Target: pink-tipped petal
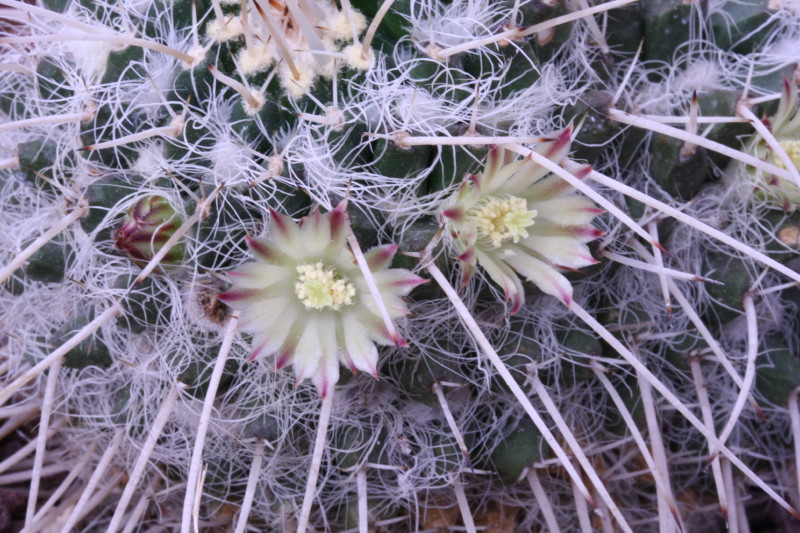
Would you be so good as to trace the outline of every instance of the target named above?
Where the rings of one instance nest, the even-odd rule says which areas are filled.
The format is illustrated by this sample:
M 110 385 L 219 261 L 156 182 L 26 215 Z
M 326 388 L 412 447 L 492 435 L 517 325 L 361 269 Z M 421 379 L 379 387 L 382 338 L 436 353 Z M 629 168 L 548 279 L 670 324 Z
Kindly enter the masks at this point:
M 304 219 L 300 231 L 306 252 L 314 255 L 322 253 L 331 243 L 331 233 L 328 215 L 324 215 L 320 213 L 319 209 L 316 209 Z
M 572 140 L 572 128 L 571 126 L 564 129 L 553 142 L 545 145 L 546 149 L 542 155 L 558 163 L 568 153 L 570 144 Z
M 571 301 L 572 293 L 572 287 L 569 281 L 553 267 L 542 261 L 531 256 L 519 253 L 505 258 L 509 266 L 533 283 L 544 293 L 557 297 L 568 306 Z
M 223 302 L 229 304 L 249 299 L 253 299 L 255 295 L 253 291 L 245 290 L 230 290 L 220 294 L 216 297 Z
M 453 220 L 455 222 L 461 222 L 464 220 L 465 214 L 464 210 L 460 208 L 456 207 L 452 208 L 446 209 L 441 213 L 443 217 Z
M 376 348 L 365 329 L 361 324 L 355 314 L 349 313 L 342 318 L 346 352 L 356 369 L 370 374 L 374 376 L 377 375 L 377 367 L 378 353 Z
M 284 263 L 287 259 L 286 255 L 284 254 L 274 246 L 263 239 L 258 239 L 249 235 L 245 237 L 246 243 L 250 250 L 260 259 L 268 263 Z
M 393 244 L 374 247 L 365 253 L 364 252 L 364 257 L 371 271 L 376 272 L 387 269 L 391 263 L 400 246 Z
M 343 246 L 347 236 L 347 218 L 345 210 L 344 202 L 342 202 L 328 214 L 329 219 L 330 235 L 332 243 Z
M 299 226 L 291 218 L 276 211 L 270 208 L 270 212 L 269 235 L 274 244 L 275 248 L 292 258 L 296 258 L 305 251 L 297 250 L 301 243 L 301 232 Z
M 456 257 L 456 259 L 464 263 L 467 263 L 474 266 L 476 262 L 475 247 L 468 247 L 466 250 Z
M 374 273 L 377 284 L 382 291 L 389 295 L 394 294 L 405 295 L 418 286 L 428 281 L 405 269 L 392 269 Z

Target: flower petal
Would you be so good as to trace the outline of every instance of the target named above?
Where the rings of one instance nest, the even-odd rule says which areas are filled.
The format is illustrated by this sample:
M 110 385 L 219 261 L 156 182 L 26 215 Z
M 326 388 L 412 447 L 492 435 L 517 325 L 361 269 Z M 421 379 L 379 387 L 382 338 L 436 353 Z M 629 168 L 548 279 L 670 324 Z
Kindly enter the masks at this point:
M 405 269 L 391 269 L 389 270 L 373 272 L 373 275 L 380 291 L 385 294 L 392 294 L 404 296 L 419 285 L 428 281 L 415 274 Z
M 242 330 L 254 333 L 254 340 L 253 345 L 258 349 L 258 354 L 253 353 L 256 357 L 265 356 L 281 351 L 285 351 L 289 346 L 297 344 L 298 330 L 301 325 L 297 325 L 299 310 L 298 306 L 288 306 L 283 302 L 276 302 L 276 305 L 263 305 L 258 313 L 250 309 L 246 309 L 247 315 L 242 317 Z M 275 311 L 280 308 L 280 312 Z
M 370 338 L 366 330 L 354 313 L 347 313 L 342 317 L 345 346 L 345 350 L 346 356 L 349 361 L 356 369 L 377 377 L 377 366 L 378 354 L 376 346 Z
M 304 379 L 313 377 L 318 370 L 322 356 L 321 342 L 319 328 L 319 321 L 315 319 L 308 320 L 300 336 L 292 361 L 293 368 L 298 384 Z
M 500 286 L 504 291 L 505 299 L 512 302 L 512 307 L 511 314 L 515 314 L 521 307 L 524 302 L 524 289 L 517 274 L 507 265 L 493 254 L 488 254 L 479 249 L 476 249 L 476 255 L 478 263 L 483 267 L 492 280 Z
M 530 202 L 528 208 L 537 210 L 537 219 L 540 217 L 551 221 L 557 224 L 566 226 L 585 225 L 590 224 L 595 217 L 602 213 L 589 198 L 575 194 L 553 198 L 545 201 L 536 201 Z
M 295 273 L 285 266 L 251 262 L 239 266 L 236 270 L 226 273 L 235 284 L 237 290 L 242 289 L 248 289 L 252 290 L 265 288 L 277 284 L 281 284 L 285 283 L 287 279 Z
M 320 352 L 319 362 L 316 371 L 311 378 L 323 398 L 327 396 L 330 391 L 338 381 L 339 377 L 339 349 L 336 332 L 337 318 L 323 313 L 318 319 L 318 325 Z
M 273 209 L 270 210 L 269 236 L 273 243 L 275 248 L 279 250 L 295 260 L 304 258 L 305 252 L 302 247 L 300 228 L 290 217 L 279 213 Z
M 373 273 L 387 269 L 391 263 L 399 247 L 393 243 L 389 245 L 377 246 L 364 253 L 364 257 L 370 269 Z
M 548 237 L 535 234 L 531 234 L 520 243 L 531 251 L 536 255 L 546 259 L 550 263 L 572 269 L 577 269 L 598 263 L 593 257 L 587 245 L 578 240 L 573 238 L 557 237 Z
M 301 232 L 304 246 L 307 252 L 314 255 L 319 254 L 327 247 L 331 240 L 330 235 L 331 235 L 329 217 L 320 213 L 319 209 L 316 209 L 302 220 Z
M 503 258 L 511 267 L 537 286 L 542 291 L 558 298 L 569 307 L 572 297 L 572 287 L 569 281 L 552 266 L 534 257 L 520 251 L 517 253 L 508 255 Z
M 264 239 L 256 238 L 248 235 L 245 238 L 247 245 L 256 257 L 268 263 L 285 264 L 290 261 L 290 258 L 288 257 L 272 244 Z

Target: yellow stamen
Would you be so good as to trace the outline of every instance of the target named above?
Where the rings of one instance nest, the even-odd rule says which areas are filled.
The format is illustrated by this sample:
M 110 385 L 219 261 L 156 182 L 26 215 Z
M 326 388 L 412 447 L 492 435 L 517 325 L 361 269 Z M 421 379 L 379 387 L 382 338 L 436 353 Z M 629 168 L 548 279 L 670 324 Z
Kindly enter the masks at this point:
M 538 213 L 534 210 L 528 210 L 526 199 L 508 195 L 500 197 L 490 197 L 471 210 L 469 214 L 475 223 L 479 238 L 490 241 L 492 247 L 497 248 L 506 240 L 511 238 L 515 244 L 522 238 L 528 237 L 528 232 L 524 229 L 534 224 L 534 219 Z
M 298 277 L 295 286 L 295 292 L 297 296 L 303 303 L 307 309 L 314 309 L 318 310 L 331 309 L 338 311 L 343 306 L 352 305 L 355 294 L 355 287 L 344 278 L 338 277 L 333 269 L 326 266 L 321 262 L 298 265 L 297 269 Z
M 790 139 L 779 139 L 779 144 L 784 150 L 792 162 L 799 171 L 800 169 L 800 140 Z M 775 156 L 775 165 L 781 168 L 785 169 L 785 166 L 781 158 Z

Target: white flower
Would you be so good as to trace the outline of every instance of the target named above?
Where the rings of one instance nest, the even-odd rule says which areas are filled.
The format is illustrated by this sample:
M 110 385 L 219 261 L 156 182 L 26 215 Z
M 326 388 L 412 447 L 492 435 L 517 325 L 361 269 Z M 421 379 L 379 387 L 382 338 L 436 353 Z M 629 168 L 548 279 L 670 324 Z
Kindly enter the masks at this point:
M 543 292 L 555 296 L 569 306 L 572 295 L 572 285 L 559 271 L 576 269 L 598 263 L 591 255 L 586 243 L 600 236 L 601 232 L 590 224 L 601 211 L 587 198 L 576 193 L 573 187 L 529 158 L 515 160 L 514 154 L 501 147 L 491 147 L 483 173 L 468 177 L 442 212 L 459 253 L 465 283 L 474 274 L 475 265 L 479 264 L 494 281 L 504 289 L 506 299 L 512 302 L 511 314 L 516 313 L 524 302 L 524 292 L 518 273 L 539 287 Z M 536 151 L 558 164 L 569 152 L 571 131 L 569 127 L 553 141 L 540 144 Z
M 798 108 L 798 86 L 784 78 L 784 85 L 778 109 L 775 115 L 765 121 L 778 143 L 788 156 L 795 168 L 800 169 L 800 112 Z M 800 205 L 800 188 L 794 181 L 776 176 L 760 170 L 748 170 L 750 176 L 755 178 L 755 184 L 758 195 L 779 204 L 785 211 L 795 211 Z M 761 159 L 773 164 L 779 168 L 786 169 L 784 162 L 770 147 L 765 140 L 758 135 L 754 135 L 746 150 Z
M 388 332 L 362 272 L 357 265 L 353 254 L 346 245 L 349 228 L 346 215 L 341 205 L 324 215 L 316 211 L 298 224 L 288 217 L 271 210 L 269 239 L 247 238 L 247 244 L 257 259 L 227 273 L 234 287 L 218 297 L 240 312 L 240 328 L 253 334 L 252 360 L 260 356 L 275 355 L 278 370 L 291 362 L 298 382 L 310 377 L 324 398 L 339 379 L 339 362 L 346 364 L 353 372 L 362 371 L 377 377 L 377 350 L 375 344 L 390 345 L 395 341 Z M 391 319 L 396 319 L 408 314 L 407 306 L 402 297 L 424 280 L 404 269 L 387 269 L 398 248 L 395 244 L 375 247 L 364 255 Z

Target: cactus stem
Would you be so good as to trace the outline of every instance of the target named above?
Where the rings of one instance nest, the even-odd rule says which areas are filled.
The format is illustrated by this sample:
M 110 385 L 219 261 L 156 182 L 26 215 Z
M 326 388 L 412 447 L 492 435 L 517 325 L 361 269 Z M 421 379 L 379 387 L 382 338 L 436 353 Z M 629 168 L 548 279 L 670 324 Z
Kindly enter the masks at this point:
M 657 468 L 653 457 L 642 434 L 619 393 L 605 374 L 607 369 L 593 359 L 589 362 L 592 369 L 610 397 L 637 445 L 647 466 L 654 478 L 660 502 L 665 502 L 679 529 L 684 530 L 675 502 L 675 498 L 668 481 L 664 477 L 663 472 Z M 661 531 L 668 531 L 668 528 L 662 528 Z
M 36 402 L 28 401 L 27 402 L 9 407 L 0 408 L 0 419 L 8 419 L 28 415 L 32 416 L 36 414 L 41 407 L 41 401 Z M 5 428 L 0 428 L 0 440 L 9 433 Z
M 319 473 L 322 461 L 322 457 L 327 439 L 327 435 L 335 392 L 335 388 L 331 388 L 327 395 L 322 397 L 322 401 L 317 428 L 317 432 L 308 476 L 306 484 L 306 488 L 296 530 L 297 533 L 306 533 L 308 527 L 311 510 L 316 490 Z
M 674 281 L 670 279 L 667 282 L 670 292 L 677 301 L 690 321 L 697 329 L 700 334 L 706 342 L 718 361 L 729 374 L 737 386 L 743 387 L 743 381 L 714 336 L 699 316 L 697 312 Z M 640 243 L 632 242 L 632 245 L 642 257 L 652 263 L 654 259 Z M 750 401 L 756 410 L 760 410 L 751 394 Z
M 535 409 L 527 395 L 514 378 L 486 337 L 458 294 L 438 267 L 426 255 L 421 261 L 424 267 L 439 285 L 450 301 L 468 331 L 482 352 L 489 360 L 542 435 L 545 441 L 555 453 L 560 463 L 573 481 L 579 488 L 582 495 L 589 501 L 593 501 L 580 475 L 572 464 L 566 453 L 550 430 L 548 426 Z
M 686 125 L 686 131 L 693 136 L 697 136 L 698 133 L 697 128 L 698 123 L 697 122 L 698 106 L 697 93 L 694 91 L 691 102 L 689 112 L 689 119 Z M 679 155 L 682 161 L 690 157 L 696 152 L 696 145 L 690 141 L 686 141 L 680 150 Z
M 465 132 L 465 136 L 476 136 L 479 107 L 480 99 L 480 85 L 476 83 L 474 98 L 471 113 L 469 125 L 467 131 Z
M 460 473 L 457 472 L 452 474 L 451 482 L 462 519 L 466 533 L 477 533 L 477 530 L 474 521 L 467 499 L 464 487 L 459 478 Z
M 342 10 L 347 18 L 351 31 L 351 37 L 354 45 L 359 47 L 360 42 L 354 19 L 354 12 L 350 0 L 341 0 Z M 362 55 L 362 59 L 366 59 L 366 56 Z
M 514 27 L 495 34 L 470 41 L 445 49 L 436 49 L 432 48 L 429 52 L 432 58 L 441 61 L 453 55 L 499 42 L 521 39 L 530 35 L 538 33 L 575 20 L 590 16 L 635 2 L 636 0 L 614 0 L 607 3 L 583 9 L 536 24 L 523 29 Z
M 526 478 L 535 498 L 543 517 L 549 533 L 561 533 L 552 505 L 545 492 L 538 475 L 536 468 L 530 467 L 527 472 Z
M 580 533 L 593 533 L 593 530 L 588 506 L 585 498 L 582 498 L 577 486 L 574 482 L 571 484 L 573 491 L 573 498 L 575 502 L 576 509 L 576 513 L 578 520 L 578 524 L 580 528 Z
M 242 97 L 246 104 L 245 111 L 251 116 L 256 114 L 263 107 L 264 101 L 263 95 L 253 91 L 241 83 L 219 71 L 217 68 L 209 64 L 208 69 L 215 79 L 233 89 Z
M 785 179 L 791 179 L 788 171 L 759 159 L 753 156 L 698 135 L 693 135 L 685 131 L 647 119 L 639 115 L 633 115 L 618 109 L 610 109 L 608 115 L 612 120 L 666 135 L 686 142 L 690 142 L 739 161 L 745 164 Z
M 160 407 L 156 417 L 152 424 L 133 469 L 125 486 L 123 493 L 120 497 L 114 513 L 107 529 L 107 533 L 116 533 L 121 523 L 131 499 L 143 476 L 148 465 L 150 456 L 154 449 L 165 425 L 174 409 L 180 390 L 186 386 L 175 382 L 171 387 L 170 391 Z
M 61 530 L 64 533 L 71 531 L 76 523 L 80 520 L 83 515 L 83 511 L 89 501 L 90 497 L 96 493 L 95 490 L 100 481 L 105 475 L 108 468 L 115 456 L 116 452 L 123 440 L 126 431 L 121 427 L 116 433 L 95 467 L 90 477 L 82 491 L 79 499 L 71 511 Z
M 220 22 L 224 20 L 225 16 L 222 10 L 219 0 L 212 0 L 213 11 L 214 11 L 215 16 Z
M 55 224 L 18 254 L 5 266 L 0 271 L 0 283 L 4 282 L 13 273 L 24 265 L 25 261 L 38 250 L 78 219 L 84 216 L 87 212 L 89 207 L 87 202 L 83 201 L 77 206 L 71 212 L 63 217 Z
M 719 446 L 724 445 L 738 421 L 755 380 L 759 339 L 758 334 L 758 324 L 752 292 L 747 292 L 743 299 L 743 306 L 745 313 L 747 328 L 747 347 L 745 372 L 742 386 L 730 414 L 728 421 L 724 427 L 710 452 L 712 459 L 716 457 L 719 452 Z
M 310 51 L 317 52 L 326 52 L 325 46 L 317 34 L 313 26 L 312 22 L 309 21 L 304 12 L 298 5 L 296 0 L 285 0 L 288 7 L 294 19 L 300 28 L 307 44 L 309 45 Z M 314 53 L 315 61 L 318 63 L 324 62 L 324 57 Z
M 640 114 L 642 115 L 637 115 L 652 121 L 667 124 L 686 124 L 694 120 L 698 124 L 715 124 L 738 123 L 747 123 L 751 121 L 740 117 L 710 116 L 698 116 L 693 119 L 689 116 L 674 116 L 654 115 Z
M 282 57 L 282 59 L 290 70 L 294 80 L 300 79 L 301 74 L 291 56 L 290 48 L 283 35 L 273 24 L 273 23 L 267 15 L 260 4 L 260 0 L 254 0 L 254 4 L 269 33 L 273 39 Z
M 355 257 L 358 265 L 368 286 L 370 293 L 375 301 L 389 336 L 397 347 L 402 347 L 406 346 L 406 341 L 400 337 L 391 318 L 381 295 L 374 277 L 367 263 L 356 237 L 352 231 L 352 229 L 348 229 L 348 242 Z
M 366 61 L 371 53 L 370 49 L 371 43 L 377 31 L 379 24 L 388 12 L 395 0 L 384 0 L 380 8 L 377 12 L 369 26 L 365 34 L 361 51 L 361 58 Z
M 362 465 L 356 472 L 357 495 L 358 517 L 358 533 L 369 533 L 368 493 L 366 470 L 366 466 Z
M 558 408 L 546 388 L 537 377 L 533 377 L 533 390 L 540 398 L 546 410 L 550 415 L 573 454 L 591 482 L 603 502 L 608 506 L 611 513 L 617 521 L 620 528 L 624 531 L 633 532 L 597 473 L 561 414 Z M 596 509 L 597 507 L 592 498 L 588 502 Z
M 264 441 L 258 439 L 255 446 L 254 456 L 250 468 L 245 492 L 239 513 L 236 526 L 234 533 L 245 533 L 257 486 L 261 473 L 261 466 L 263 462 L 265 447 Z
M 240 5 L 240 16 L 245 42 L 245 49 L 253 50 L 254 40 L 252 29 L 249 20 L 249 11 L 248 0 L 241 0 Z
M 632 59 L 631 63 L 617 89 L 609 105 L 611 107 L 615 107 L 622 95 L 624 91 L 628 86 L 628 84 L 638 62 L 644 45 L 644 38 L 639 43 L 636 53 Z
M 1 160 L 0 161 L 0 170 L 4 170 L 19 167 L 19 160 L 17 156 Z
M 673 218 L 698 230 L 764 264 L 788 277 L 793 280 L 800 282 L 800 274 L 787 267 L 744 243 L 737 240 L 681 211 L 593 170 L 588 174 L 589 178 L 603 185 L 652 207 Z M 564 167 L 569 170 L 577 171 L 585 166 L 568 159 Z
M 671 322 L 673 310 L 669 291 L 667 283 L 667 275 L 663 269 L 658 275 L 663 298 L 668 319 Z M 658 247 L 652 246 L 652 250 L 655 261 L 655 266 L 665 269 L 661 251 Z M 659 242 L 659 236 L 656 223 L 652 221 L 647 224 L 647 228 L 654 241 Z
M 64 124 L 74 122 L 83 122 L 92 118 L 93 114 L 85 112 L 81 113 L 72 113 L 56 115 L 49 115 L 16 121 L 6 122 L 0 125 L 0 133 L 22 128 L 45 125 Z
M 192 28 L 191 29 L 193 49 L 198 49 L 201 47 L 199 37 L 197 13 L 196 0 L 192 0 L 191 5 Z
M 709 399 L 708 393 L 699 358 L 697 357 L 690 357 L 688 361 L 691 369 L 699 404 L 704 422 L 710 433 L 714 433 L 715 429 L 713 416 Z M 724 482 L 720 465 L 720 460 L 717 456 L 711 463 L 712 472 L 716 487 L 721 509 L 726 512 L 728 508 L 727 497 Z M 710 453 L 712 446 L 710 441 L 708 445 Z
M 111 31 L 104 28 L 99 28 L 73 19 L 72 17 L 17 0 L 0 0 L 0 5 L 7 5 L 20 11 L 44 17 L 61 23 L 68 26 L 91 33 L 102 31 Z
M 512 26 L 517 26 L 517 19 L 521 2 L 521 0 L 515 0 L 512 10 L 510 13 L 508 18 Z
M 795 452 L 795 474 L 797 481 L 796 488 L 800 491 L 800 460 L 797 459 L 800 458 L 800 408 L 798 405 L 798 392 L 800 392 L 800 388 L 795 388 L 791 393 L 789 397 L 788 403 L 791 425 L 792 438 Z M 800 498 L 800 493 L 799 493 L 797 498 Z
M 719 442 L 716 436 L 708 431 L 704 424 L 654 375 L 646 367 L 637 357 L 589 313 L 573 300 L 570 310 L 592 329 L 632 366 L 634 370 L 644 378 L 654 388 L 690 423 L 704 436 L 712 441 L 718 447 L 720 452 L 749 479 L 783 508 L 796 517 L 800 518 L 800 514 L 796 511 L 778 494 L 748 467 L 728 448 Z
M 183 122 L 180 117 L 176 117 L 169 126 L 157 127 L 147 130 L 142 131 L 115 139 L 91 145 L 84 146 L 78 150 L 82 151 L 94 151 L 129 144 L 153 137 L 162 136 L 177 137 L 183 131 Z
M 457 146 L 472 145 L 476 146 L 489 145 L 498 145 L 532 143 L 546 142 L 550 140 L 539 137 L 525 136 L 472 136 L 468 135 L 456 136 L 413 136 L 409 135 L 404 132 L 396 132 L 392 134 L 385 134 L 369 133 L 371 137 L 375 138 L 392 140 L 399 146 L 403 148 L 414 146 L 431 146 L 450 145 Z
M 48 373 L 39 421 L 38 434 L 36 440 L 36 450 L 32 470 L 32 475 L 29 489 L 25 520 L 25 528 L 32 531 L 42 470 L 48 437 L 48 432 L 53 406 L 56 386 L 60 377 L 60 371 L 62 359 L 58 359 L 53 365 Z
M 156 485 L 158 484 L 159 478 L 155 477 L 151 481 L 150 486 L 147 490 L 143 491 L 141 496 L 128 517 L 126 525 L 122 532 L 123 533 L 133 533 L 134 530 L 140 522 L 142 517 L 147 509 L 150 502 L 152 500 Z
M 172 48 L 163 44 L 139 38 L 118 34 L 82 33 L 84 34 L 54 34 L 5 37 L 0 38 L 0 44 L 18 44 L 51 42 L 94 41 L 111 43 L 121 47 L 134 46 L 148 49 L 168 55 L 177 59 L 190 66 L 196 65 L 202 59 Z
M 469 453 L 462 434 L 457 425 L 441 387 L 439 382 L 433 384 L 432 389 L 441 407 L 446 420 L 458 445 L 463 456 L 469 461 Z
M 31 440 L 0 463 L 0 473 L 3 473 L 13 466 L 17 464 L 23 459 L 27 457 L 37 447 L 37 441 Z M 60 418 L 49 431 L 48 439 L 54 435 L 66 425 L 67 419 Z
M 59 500 L 76 479 L 83 471 L 89 461 L 93 457 L 98 445 L 98 441 L 94 440 L 89 446 L 78 462 L 70 469 L 69 473 L 38 511 L 36 513 L 33 518 L 33 525 L 38 526 L 46 514 Z M 29 531 L 26 527 L 19 533 L 25 533 Z M 45 528 L 39 527 L 38 530 L 45 530 Z
M 0 406 L 4 405 L 15 392 L 39 375 L 62 359 L 64 355 L 96 331 L 104 324 L 119 313 L 121 310 L 118 303 L 114 303 L 92 321 L 76 333 L 69 339 L 43 359 L 33 367 L 29 369 L 0 391 Z
M 585 22 L 592 38 L 604 56 L 608 56 L 610 52 L 603 30 L 601 30 L 593 15 L 589 15 L 585 17 Z M 578 0 L 577 4 L 579 5 L 582 11 L 588 10 L 590 7 L 587 0 Z
M 646 377 L 637 371 L 637 377 L 642 404 L 649 437 L 654 467 L 665 484 L 664 493 L 658 501 L 659 518 L 662 526 L 666 525 L 668 510 L 665 506 L 669 501 L 674 501 L 670 480 L 668 463 L 657 411 L 652 392 L 652 388 Z M 626 340 L 636 358 L 641 359 L 636 339 L 630 334 Z M 662 527 L 661 531 L 667 530 Z
M 680 271 L 665 267 L 657 264 L 655 265 L 627 257 L 605 250 L 600 250 L 600 255 L 612 261 L 646 271 L 655 273 L 661 276 L 667 276 L 673 278 L 692 281 L 709 282 L 715 284 L 722 284 L 721 282 L 693 274 Z
M 735 487 L 739 484 L 734 483 L 733 473 L 730 463 L 722 458 L 721 463 L 724 483 L 728 500 L 732 502 L 732 508 L 723 509 L 723 518 L 728 525 L 728 530 L 733 533 L 741 532 L 743 529 L 739 527 L 739 523 L 748 523 L 746 512 L 740 501 L 742 498 Z
M 753 127 L 769 146 L 780 160 L 788 171 L 791 178 L 798 187 L 800 187 L 800 173 L 791 159 L 769 129 L 750 109 L 744 102 L 740 102 L 737 106 L 737 113 L 750 122 Z
M 749 97 L 748 102 L 752 105 L 756 105 L 767 102 L 771 101 L 778 100 L 782 97 L 782 93 L 774 93 L 766 95 L 760 97 L 750 98 Z
M 229 319 L 212 373 L 209 382 L 198 424 L 188 475 L 186 479 L 186 490 L 183 509 L 181 533 L 189 533 L 195 492 L 203 488 L 199 486 L 200 468 L 202 463 L 204 446 L 213 408 L 219 385 L 232 345 L 238 323 L 238 312 L 235 312 Z
M 768 294 L 781 292 L 788 288 L 797 287 L 800 283 L 798 282 L 788 282 L 783 284 L 774 286 L 764 289 L 760 290 L 759 294 L 764 295 Z
M 0 72 L 14 72 L 26 74 L 31 74 L 33 73 L 31 69 L 24 66 L 10 63 L 0 63 Z

